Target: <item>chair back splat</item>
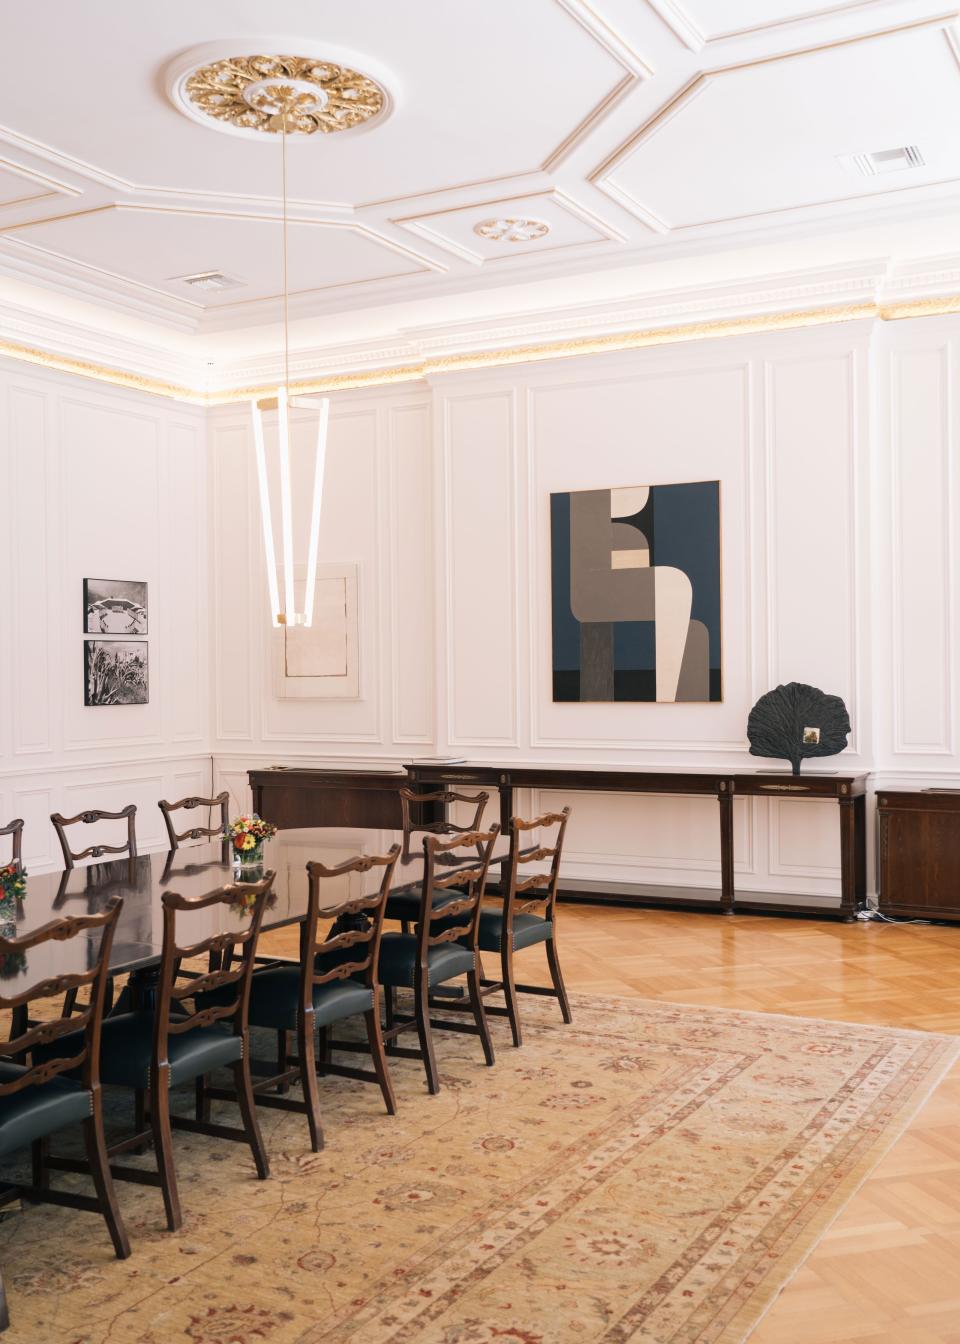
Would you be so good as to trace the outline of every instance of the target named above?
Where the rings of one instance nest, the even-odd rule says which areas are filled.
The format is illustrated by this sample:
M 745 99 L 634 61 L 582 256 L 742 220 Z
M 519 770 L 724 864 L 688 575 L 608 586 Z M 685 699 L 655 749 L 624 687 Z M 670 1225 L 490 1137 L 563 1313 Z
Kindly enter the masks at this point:
M 566 828 L 571 809 L 566 806 L 561 813 L 547 813 L 529 821 L 514 816 L 511 822 L 511 842 L 504 916 L 507 930 L 512 929 L 514 915 L 535 911 L 548 921 L 554 920 L 559 880 L 559 871 Z M 555 828 L 556 832 L 552 846 L 542 843 L 523 849 L 523 836 L 532 831 L 542 832 Z M 524 876 L 520 870 L 534 864 L 541 865 L 546 859 L 550 860 L 548 872 L 540 871 Z
M 332 868 L 313 860 L 307 864 L 309 883 L 308 913 L 304 928 L 304 973 L 301 987 L 304 1010 L 312 1007 L 312 987 L 350 978 L 363 977 L 363 983 L 372 988 L 377 984 L 377 961 L 382 933 L 383 915 L 400 851 L 399 845 L 394 845 L 385 856 L 358 856 Z M 352 918 L 355 927 L 343 929 L 323 942 L 317 940 L 321 883 L 347 874 L 367 872 L 374 868 L 383 868 L 379 890 L 367 896 L 351 897 L 336 907 L 324 909 L 323 916 L 343 923 Z M 328 964 L 332 955 L 337 964 L 318 974 L 314 968 L 317 954 L 321 954 L 321 964 Z
M 4 1181 L 0 1190 L 0 1206 L 19 1198 L 24 1204 L 47 1203 L 102 1214 L 118 1258 L 129 1257 L 130 1245 L 114 1190 L 104 1134 L 100 1077 L 100 1047 L 108 969 L 112 945 L 123 901 L 120 896 L 109 898 L 101 912 L 56 919 L 18 938 L 0 937 L 0 962 L 5 972 L 0 994 L 0 1010 L 11 1010 L 12 1028 L 0 1064 L 0 1159 L 29 1146 L 32 1154 L 32 1180 L 28 1183 Z M 43 1021 L 31 1020 L 29 1005 L 89 985 L 90 1003 L 76 1018 L 65 1014 Z M 73 1126 L 81 1129 L 86 1152 L 86 1163 L 55 1157 L 51 1152 L 51 1136 Z M 93 1177 L 95 1195 L 51 1186 L 51 1172 L 85 1170 Z M 8 1324 L 6 1298 L 0 1281 L 0 1329 Z M 99 946 L 95 953 L 85 934 L 100 929 Z M 51 944 L 75 942 L 76 946 L 55 952 Z
M 448 790 L 417 793 L 407 788 L 399 789 L 405 848 L 412 833 L 421 832 L 443 835 L 461 835 L 480 830 L 489 794 L 484 792 L 474 795 L 467 795 Z M 449 804 L 457 802 L 475 804 L 475 810 L 469 825 L 461 826 L 449 820 Z
M 88 857 L 99 858 L 106 854 L 126 854 L 133 858 L 137 856 L 136 835 L 135 831 L 136 805 L 131 804 L 116 812 L 96 809 L 85 811 L 67 819 L 58 813 L 51 814 L 51 821 L 57 834 L 63 854 L 65 869 L 72 869 L 77 861 Z M 121 845 L 95 844 L 81 851 L 71 851 L 65 831 L 67 827 L 80 823 L 87 825 L 104 820 L 116 820 L 125 819 L 127 823 L 127 841 Z
M 12 848 L 11 861 L 18 869 L 22 871 L 22 834 L 24 826 L 24 819 L 18 818 L 0 828 L 0 836 L 8 835 L 12 836 Z M 0 866 L 5 866 L 4 861 L 0 858 Z
M 154 1033 L 154 1071 L 167 1062 L 169 1037 L 224 1021 L 231 1026 L 235 1035 L 245 1035 L 251 976 L 260 930 L 275 874 L 270 870 L 259 882 L 228 885 L 199 898 L 184 897 L 174 892 L 165 892 L 162 897 L 164 933 Z M 249 912 L 249 924 L 243 929 L 214 934 L 190 945 L 180 945 L 177 940 L 177 913 L 197 912 L 218 904 Z M 178 984 L 181 962 L 208 954 L 214 968 Z M 220 1001 L 187 1013 L 182 1001 L 218 989 Z M 241 955 L 234 966 L 234 955 L 239 947 Z M 228 986 L 234 989 L 228 996 L 224 992 Z M 178 1011 L 171 1015 L 174 1004 Z
M 111 897 L 103 913 L 57 919 L 19 938 L 0 938 L 0 960 L 17 959 L 33 949 L 51 941 L 66 942 L 91 929 L 102 929 L 98 955 L 92 967 L 43 978 L 20 990 L 8 982 L 0 992 L 0 1010 L 12 1010 L 14 1024 L 11 1038 L 3 1047 L 7 1057 L 24 1058 L 37 1047 L 45 1047 L 42 1060 L 10 1082 L 0 1082 L 0 1098 L 46 1083 L 60 1074 L 80 1070 L 83 1088 L 99 1087 L 99 1051 L 103 1004 L 110 954 L 117 922 L 123 903 L 122 897 Z M 29 1024 L 29 1004 L 87 985 L 91 986 L 90 1004 L 76 1016 L 63 1016 Z M 51 1047 L 56 1040 L 69 1034 L 72 1038 L 69 1048 L 61 1055 L 53 1053 Z M 83 1033 L 82 1042 L 77 1040 L 78 1030 Z
M 215 797 L 210 798 L 195 796 L 186 797 L 175 802 L 160 799 L 158 806 L 162 813 L 167 831 L 171 851 L 175 851 L 183 840 L 225 836 L 229 824 L 229 792 L 223 791 Z M 171 813 L 183 810 L 193 810 L 199 808 L 212 808 L 220 808 L 220 823 L 215 826 L 191 826 L 180 833 L 176 832 Z
M 478 926 L 493 847 L 500 830 L 496 823 L 489 832 L 467 831 L 446 842 L 429 835 L 424 840 L 425 865 L 421 910 L 416 933 L 418 964 L 426 970 L 430 947 L 455 942 L 476 953 Z M 464 857 L 458 852 L 475 846 L 478 855 L 476 863 L 466 867 L 461 863 L 452 869 L 447 865 Z M 437 893 L 452 889 L 451 900 L 437 899 Z

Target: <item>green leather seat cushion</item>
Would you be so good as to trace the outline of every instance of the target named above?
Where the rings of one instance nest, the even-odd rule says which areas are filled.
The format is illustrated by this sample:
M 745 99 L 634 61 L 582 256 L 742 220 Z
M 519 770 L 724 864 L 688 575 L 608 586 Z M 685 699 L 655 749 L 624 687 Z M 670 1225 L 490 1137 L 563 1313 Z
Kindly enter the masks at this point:
M 382 984 L 390 986 L 413 987 L 417 955 L 417 940 L 415 936 L 396 933 L 384 934 L 381 942 L 379 964 L 379 977 Z M 474 955 L 455 942 L 430 947 L 428 954 L 428 985 L 433 986 L 472 970 L 474 966 Z
M 552 922 L 531 914 L 515 914 L 513 921 L 513 951 L 553 938 L 553 926 Z M 496 952 L 500 951 L 503 928 L 503 910 L 483 910 L 481 914 L 478 941 L 481 951 Z
M 274 966 L 255 972 L 252 978 L 249 1017 L 250 1025 L 279 1030 L 296 1030 L 300 994 L 300 967 L 292 964 Z M 324 1026 L 370 1010 L 373 1006 L 373 991 L 368 986 L 351 979 L 330 982 L 313 986 L 314 1023 L 318 1026 Z M 198 996 L 198 1007 L 218 1001 L 218 995 L 225 991 L 215 991 Z M 230 987 L 224 987 L 228 995 L 232 992 Z
M 100 1062 L 100 1076 L 103 1083 L 142 1089 L 147 1088 L 152 1057 L 154 1017 L 149 1012 L 132 1012 L 105 1019 L 102 1026 Z M 229 1027 L 216 1024 L 208 1027 L 198 1027 L 179 1034 L 170 1033 L 168 1040 L 168 1057 L 170 1065 L 170 1084 L 174 1086 L 217 1068 L 233 1064 L 242 1057 L 242 1044 Z M 57 1040 L 58 1053 L 62 1053 L 68 1043 L 77 1049 L 81 1035 L 78 1031 Z
M 66 1126 L 79 1123 L 92 1115 L 92 1094 L 77 1083 L 56 1076 L 45 1084 L 27 1086 L 22 1090 L 0 1098 L 0 1155 L 6 1155 Z M 10 1083 L 28 1071 L 25 1067 L 0 1061 L 0 1083 Z M 55 1058 L 68 1055 L 59 1038 Z

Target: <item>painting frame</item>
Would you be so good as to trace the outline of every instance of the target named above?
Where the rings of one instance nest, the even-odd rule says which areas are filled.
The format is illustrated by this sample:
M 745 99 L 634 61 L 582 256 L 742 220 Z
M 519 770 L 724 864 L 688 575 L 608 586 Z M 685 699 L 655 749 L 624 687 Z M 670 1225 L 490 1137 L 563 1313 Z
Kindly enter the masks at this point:
M 723 632 L 721 480 L 715 479 L 554 491 L 549 495 L 549 540 L 551 600 L 551 697 L 554 703 L 713 704 L 723 703 Z
M 106 579 L 83 577 L 83 635 L 96 637 L 113 636 L 134 639 L 147 635 L 149 631 L 148 583 L 144 580 Z

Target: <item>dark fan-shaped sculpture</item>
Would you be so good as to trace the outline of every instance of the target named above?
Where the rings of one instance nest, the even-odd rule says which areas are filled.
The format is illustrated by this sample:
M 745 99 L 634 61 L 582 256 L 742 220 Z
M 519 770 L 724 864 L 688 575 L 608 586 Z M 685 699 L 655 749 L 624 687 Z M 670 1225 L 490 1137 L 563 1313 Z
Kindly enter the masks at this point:
M 793 774 L 799 774 L 802 759 L 837 754 L 846 746 L 850 729 L 849 715 L 841 697 L 826 694 L 813 686 L 793 682 L 777 687 L 760 698 L 750 712 L 747 727 L 751 755 L 784 758 L 791 763 Z

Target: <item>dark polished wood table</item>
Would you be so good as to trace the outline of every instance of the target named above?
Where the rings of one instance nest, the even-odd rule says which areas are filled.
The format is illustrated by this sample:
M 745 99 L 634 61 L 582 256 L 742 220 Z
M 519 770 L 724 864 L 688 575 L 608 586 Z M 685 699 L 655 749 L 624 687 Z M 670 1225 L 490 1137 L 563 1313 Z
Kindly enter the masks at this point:
M 366 826 L 379 816 L 399 816 L 399 788 L 406 786 L 421 791 L 464 786 L 498 793 L 501 825 L 506 833 L 515 810 L 514 790 L 530 788 L 572 793 L 597 792 L 713 797 L 718 802 L 720 887 L 672 887 L 653 883 L 609 884 L 562 880 L 560 894 L 564 899 L 683 907 L 702 910 L 818 914 L 852 920 L 866 900 L 866 771 L 830 771 L 809 767 L 798 776 L 770 769 L 608 769 L 603 767 L 542 764 L 412 762 L 403 773 L 359 769 L 350 771 L 277 766 L 248 772 L 256 811 L 280 827 L 342 823 Z M 798 895 L 735 891 L 733 801 L 739 797 L 834 801 L 837 805 L 841 884 L 840 904 L 826 908 Z
M 17 904 L 16 919 L 0 920 L 0 932 L 8 937 L 23 934 L 60 917 L 100 912 L 114 894 L 125 898 L 110 957 L 110 974 L 145 973 L 159 965 L 162 948 L 162 892 L 172 891 L 194 898 L 244 877 L 218 842 L 186 846 L 170 854 L 162 852 L 56 873 L 28 877 L 25 897 Z M 402 844 L 403 833 L 394 829 L 330 827 L 286 830 L 265 844 L 264 868 L 245 870 L 248 881 L 258 880 L 267 868 L 275 871 L 274 895 L 264 918 L 263 931 L 300 923 L 307 912 L 307 861 L 315 860 L 332 867 L 357 854 L 386 854 L 393 844 Z M 40 980 L 92 967 L 101 935 L 97 929 L 67 942 L 50 942 L 0 962 L 0 976 L 6 996 Z M 214 934 L 242 928 L 246 913 L 220 905 L 178 917 L 178 940 L 193 943 Z M 376 892 L 382 875 L 375 870 L 327 880 L 320 889 L 322 906 L 334 907 L 350 897 Z M 423 845 L 412 842 L 407 852 L 401 851 L 394 877 L 393 890 L 423 881 Z M 450 869 L 475 862 L 475 857 L 438 856 Z

